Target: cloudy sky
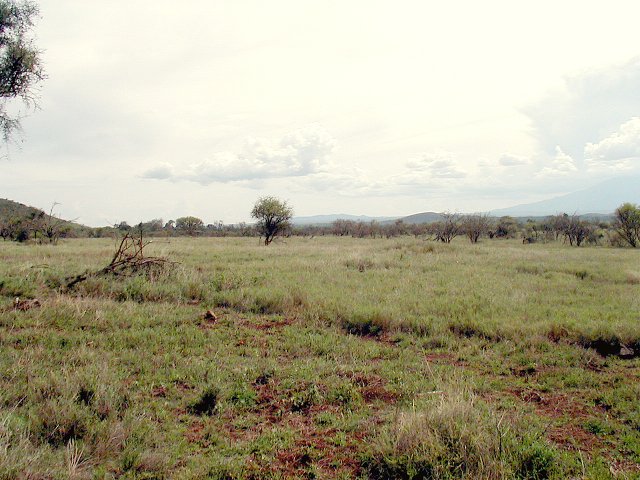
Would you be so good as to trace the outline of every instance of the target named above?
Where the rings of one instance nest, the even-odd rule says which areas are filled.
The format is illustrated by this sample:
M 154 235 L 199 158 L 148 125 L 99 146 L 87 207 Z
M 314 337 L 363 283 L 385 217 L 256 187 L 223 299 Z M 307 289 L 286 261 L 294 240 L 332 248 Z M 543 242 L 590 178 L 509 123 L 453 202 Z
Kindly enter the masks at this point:
M 482 211 L 538 200 L 587 187 L 607 178 L 640 172 L 640 4 L 637 0 L 600 2 L 568 1 L 557 2 L 382 0 L 190 0 L 183 2 L 159 0 L 40 0 L 41 18 L 34 29 L 48 76 L 40 89 L 40 108 L 23 120 L 23 133 L 5 151 L 0 170 L 0 196 L 47 209 L 55 200 L 59 214 L 93 226 L 192 215 L 200 216 L 206 223 L 222 220 L 227 223 L 249 220 L 249 211 L 258 196 L 272 194 L 288 200 L 298 215 L 335 213 L 401 215 L 425 211 Z

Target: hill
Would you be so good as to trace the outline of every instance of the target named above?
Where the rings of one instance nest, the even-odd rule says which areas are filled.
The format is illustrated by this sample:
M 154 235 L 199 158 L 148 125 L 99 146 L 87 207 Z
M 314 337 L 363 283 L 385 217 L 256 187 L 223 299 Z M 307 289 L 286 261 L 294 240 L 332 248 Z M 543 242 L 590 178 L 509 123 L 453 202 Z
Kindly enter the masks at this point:
M 325 215 L 319 215 L 295 217 L 291 220 L 294 225 L 328 225 L 337 220 L 349 220 L 357 222 L 368 222 L 375 221 L 382 222 L 396 219 L 400 217 L 374 217 L 363 215 L 337 214 L 329 214 Z
M 0 221 L 5 221 L 14 218 L 22 218 L 27 217 L 31 215 L 36 214 L 42 210 L 32 207 L 16 202 L 6 199 L 0 199 Z
M 432 223 L 441 220 L 441 214 L 434 212 L 423 212 L 421 213 L 413 214 L 402 218 L 403 222 L 409 224 L 413 224 Z
M 0 223 L 10 222 L 11 220 L 18 219 L 30 218 L 44 211 L 43 210 L 32 206 L 25 205 L 21 203 L 6 199 L 0 199 Z M 52 218 L 58 225 L 58 227 L 75 233 L 76 234 L 83 234 L 92 229 L 91 228 L 74 222 L 58 218 L 54 216 L 50 217 L 45 211 L 45 218 Z

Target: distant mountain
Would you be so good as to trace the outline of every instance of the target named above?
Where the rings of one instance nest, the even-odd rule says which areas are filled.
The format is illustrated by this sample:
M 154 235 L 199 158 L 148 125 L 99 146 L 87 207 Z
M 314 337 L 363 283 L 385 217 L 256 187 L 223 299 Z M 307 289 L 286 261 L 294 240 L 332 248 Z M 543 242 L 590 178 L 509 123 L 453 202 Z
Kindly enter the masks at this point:
M 640 203 L 640 176 L 631 176 L 629 177 L 621 177 L 608 180 L 586 189 L 534 203 L 517 205 L 512 207 L 493 210 L 489 213 L 494 216 L 507 216 L 522 217 L 545 216 L 560 213 L 577 214 L 586 216 L 598 214 L 612 214 L 623 202 Z
M 424 213 L 419 213 L 411 215 L 404 217 L 402 217 L 402 221 L 407 224 L 414 224 L 431 223 L 439 221 L 442 218 L 440 213 L 432 212 L 422 212 Z
M 295 225 L 328 225 L 337 220 L 349 220 L 357 222 L 367 222 L 376 221 L 381 222 L 389 220 L 394 220 L 400 217 L 374 217 L 362 215 L 338 214 L 329 214 L 327 215 L 320 215 L 300 217 L 294 217 L 291 222 Z

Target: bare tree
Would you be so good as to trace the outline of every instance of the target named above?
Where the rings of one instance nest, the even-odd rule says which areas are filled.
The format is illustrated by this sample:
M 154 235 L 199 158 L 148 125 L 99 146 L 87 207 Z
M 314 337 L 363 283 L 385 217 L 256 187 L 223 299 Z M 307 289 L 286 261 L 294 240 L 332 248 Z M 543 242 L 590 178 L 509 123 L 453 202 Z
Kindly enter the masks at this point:
M 49 214 L 42 217 L 42 221 L 40 226 L 40 230 L 44 237 L 48 239 L 49 243 L 56 244 L 64 230 L 64 221 L 54 216 L 54 210 L 56 206 L 61 205 L 57 202 L 53 202 Z
M 433 223 L 430 226 L 430 231 L 435 235 L 435 239 L 444 243 L 449 243 L 457 236 L 461 233 L 461 215 L 456 213 L 445 212 L 441 214 L 441 220 Z
M 486 214 L 474 214 L 462 217 L 461 222 L 461 230 L 469 239 L 473 243 L 477 243 L 481 236 L 488 234 L 491 224 L 491 218 Z

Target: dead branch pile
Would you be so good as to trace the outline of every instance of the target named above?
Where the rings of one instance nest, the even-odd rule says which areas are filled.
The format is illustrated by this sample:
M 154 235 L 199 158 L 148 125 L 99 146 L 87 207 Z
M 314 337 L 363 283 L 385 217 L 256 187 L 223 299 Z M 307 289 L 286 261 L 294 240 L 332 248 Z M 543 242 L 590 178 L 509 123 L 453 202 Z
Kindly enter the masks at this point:
M 128 233 L 122 238 L 110 263 L 105 267 L 95 272 L 86 272 L 75 277 L 69 278 L 66 285 L 67 289 L 71 289 L 77 284 L 91 277 L 107 275 L 120 276 L 129 276 L 138 274 L 142 274 L 151 278 L 164 272 L 168 266 L 176 263 L 169 260 L 163 257 L 145 256 L 144 249 L 150 242 L 143 241 L 142 235 L 136 238 Z

